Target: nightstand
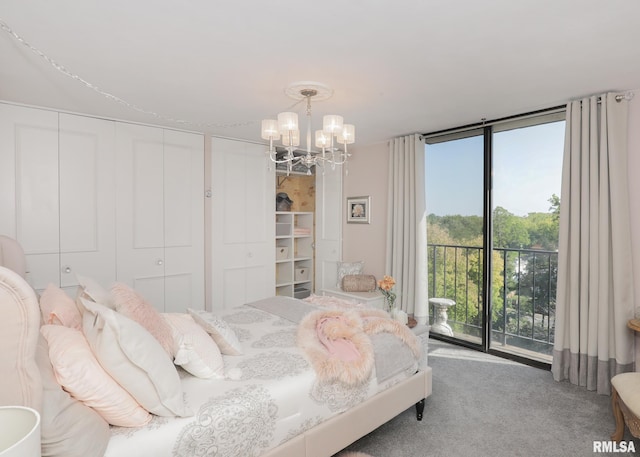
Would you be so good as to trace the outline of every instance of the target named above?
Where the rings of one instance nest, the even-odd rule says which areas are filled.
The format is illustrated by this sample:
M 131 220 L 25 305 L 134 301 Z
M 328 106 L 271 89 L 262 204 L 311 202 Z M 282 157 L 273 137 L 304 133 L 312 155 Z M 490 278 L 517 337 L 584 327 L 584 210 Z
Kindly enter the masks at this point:
M 367 292 L 347 292 L 336 289 L 322 289 L 322 295 L 334 297 L 354 301 L 358 303 L 364 304 L 371 308 L 384 309 L 384 297 L 379 291 Z

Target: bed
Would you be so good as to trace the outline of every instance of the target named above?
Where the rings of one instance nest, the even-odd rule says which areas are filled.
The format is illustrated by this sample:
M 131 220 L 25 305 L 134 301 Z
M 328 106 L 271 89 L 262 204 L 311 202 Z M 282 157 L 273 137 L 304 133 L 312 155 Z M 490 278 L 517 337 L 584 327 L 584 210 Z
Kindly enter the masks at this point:
M 242 354 L 221 354 L 223 368 L 218 375 L 206 379 L 192 375 L 183 367 L 173 366 L 179 385 L 178 407 L 169 403 L 141 408 L 156 411 L 141 427 L 107 425 L 96 409 L 67 394 L 51 376 L 53 357 L 47 360 L 41 335 L 42 314 L 38 297 L 19 274 L 0 266 L 0 307 L 3 317 L 0 323 L 0 333 L 4 347 L 0 362 L 0 405 L 16 404 L 32 407 L 42 412 L 43 455 L 162 456 L 210 456 L 325 457 L 331 456 L 403 411 L 416 405 L 417 416 L 421 418 L 424 399 L 431 394 L 431 371 L 426 360 L 428 329 L 422 325 L 403 335 L 389 331 L 391 323 L 370 310 L 330 307 L 285 297 L 276 297 L 211 314 L 196 311 L 191 318 L 206 329 L 207 319 L 225 323 L 236 339 L 230 342 L 230 350 L 239 343 Z M 320 359 L 319 332 L 306 340 L 301 336 L 305 327 L 318 329 L 322 325 L 342 324 L 351 333 L 352 328 L 350 319 L 361 319 L 365 329 L 372 321 L 378 326 L 376 331 L 355 335 L 375 350 L 369 370 L 354 371 L 355 380 L 345 376 L 340 367 L 326 365 L 335 358 Z M 92 338 L 87 322 L 99 322 L 91 303 L 83 313 L 86 339 Z M 419 347 L 420 357 L 406 342 L 412 338 Z M 94 340 L 96 354 L 103 350 Z M 336 347 L 337 354 L 345 348 Z M 395 363 L 402 358 L 406 363 Z

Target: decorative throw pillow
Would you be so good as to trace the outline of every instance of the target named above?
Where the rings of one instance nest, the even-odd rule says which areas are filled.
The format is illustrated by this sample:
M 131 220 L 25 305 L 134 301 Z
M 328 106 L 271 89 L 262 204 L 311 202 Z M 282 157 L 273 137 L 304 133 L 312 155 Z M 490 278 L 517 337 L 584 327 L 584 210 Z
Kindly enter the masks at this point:
M 49 284 L 40 297 L 40 306 L 44 324 L 55 324 L 77 329 L 82 329 L 82 316 L 74 300 L 70 297 L 61 289 L 53 284 Z
M 342 283 L 342 290 L 346 292 L 371 292 L 376 290 L 377 286 L 375 276 L 371 275 L 364 275 L 360 274 L 358 275 L 344 275 Z
M 364 266 L 364 261 L 358 261 L 356 262 L 337 262 L 337 288 L 342 290 L 342 283 L 344 276 L 349 275 L 357 275 L 362 273 Z
M 235 333 L 223 319 L 209 312 L 189 308 L 188 311 L 193 318 L 195 322 L 199 324 L 213 339 L 219 348 L 221 353 L 227 355 L 243 355 L 242 347 Z
M 58 325 L 45 325 L 40 328 L 42 334 L 48 342 L 49 350 L 49 356 L 58 383 L 75 398 L 97 411 L 109 424 L 126 427 L 139 427 L 149 422 L 151 418 L 150 414 L 139 405 L 131 395 L 118 384 L 102 367 L 95 358 L 83 333 L 79 330 Z
M 49 359 L 49 349 L 45 338 L 40 334 L 35 358 L 42 378 L 43 389 L 41 415 L 41 448 L 43 457 L 74 457 L 101 456 L 105 453 L 110 437 L 109 425 L 97 412 L 72 397 L 58 384 Z
M 173 356 L 173 338 L 171 329 L 165 320 L 161 317 L 160 313 L 137 292 L 124 283 L 116 283 L 111 287 L 112 296 L 116 311 L 133 320 L 142 326 L 155 337 L 169 355 Z
M 83 331 L 95 356 L 107 373 L 135 398 L 144 409 L 159 416 L 188 416 L 192 414 L 184 405 L 179 375 L 169 356 L 155 338 L 143 327 L 134 321 L 102 305 L 83 300 L 86 310 L 83 316 Z
M 174 341 L 174 364 L 178 365 L 193 375 L 201 378 L 224 377 L 224 367 L 221 353 L 217 345 L 205 330 L 199 325 L 194 320 L 189 314 L 165 313 L 161 315 L 172 329 Z

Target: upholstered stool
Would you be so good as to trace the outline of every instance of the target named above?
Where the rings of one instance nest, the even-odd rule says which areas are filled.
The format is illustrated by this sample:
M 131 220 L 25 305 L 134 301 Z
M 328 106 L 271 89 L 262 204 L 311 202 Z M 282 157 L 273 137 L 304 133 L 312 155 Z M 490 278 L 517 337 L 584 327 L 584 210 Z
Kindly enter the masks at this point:
M 616 430 L 611 436 L 612 440 L 617 442 L 621 441 L 624 434 L 625 423 L 634 437 L 640 438 L 640 372 L 629 372 L 616 375 L 611 379 L 612 389 L 612 404 L 613 412 L 616 422 Z
M 437 333 L 449 336 L 454 336 L 453 331 L 447 322 L 448 318 L 447 309 L 456 304 L 454 300 L 443 298 L 432 298 L 428 300 L 434 306 L 434 322 L 431 327 L 431 331 Z

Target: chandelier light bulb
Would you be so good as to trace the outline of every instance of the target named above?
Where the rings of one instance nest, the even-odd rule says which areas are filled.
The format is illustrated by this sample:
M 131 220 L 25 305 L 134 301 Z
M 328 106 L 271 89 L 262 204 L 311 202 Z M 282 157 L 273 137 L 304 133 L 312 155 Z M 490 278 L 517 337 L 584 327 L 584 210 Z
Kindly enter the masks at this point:
M 278 127 L 278 121 L 274 119 L 266 119 L 262 121 L 262 125 L 261 138 L 267 140 L 278 140 L 280 137 L 280 133 Z
M 300 145 L 300 131 L 298 130 L 291 130 L 282 134 L 282 142 L 284 146 L 291 146 L 296 147 Z
M 337 142 L 341 144 L 353 144 L 355 141 L 355 126 L 352 124 L 344 124 L 342 129 L 337 135 Z
M 318 148 L 327 149 L 330 145 L 330 135 L 326 133 L 322 130 L 316 130 L 315 133 L 315 146 Z
M 287 132 L 298 130 L 298 117 L 297 113 L 291 112 L 282 112 L 278 114 L 278 128 L 281 134 L 285 136 Z
M 323 118 L 323 131 L 327 133 L 334 134 L 338 134 L 343 128 L 343 117 L 339 115 L 325 115 Z

